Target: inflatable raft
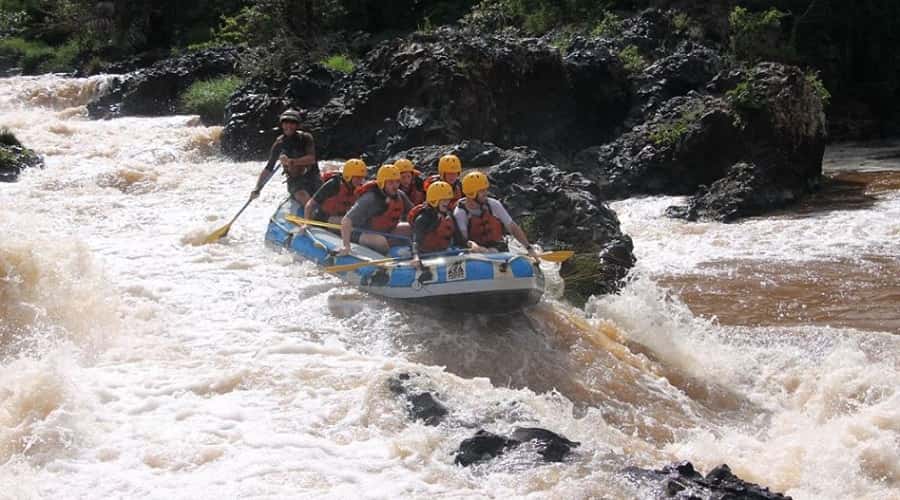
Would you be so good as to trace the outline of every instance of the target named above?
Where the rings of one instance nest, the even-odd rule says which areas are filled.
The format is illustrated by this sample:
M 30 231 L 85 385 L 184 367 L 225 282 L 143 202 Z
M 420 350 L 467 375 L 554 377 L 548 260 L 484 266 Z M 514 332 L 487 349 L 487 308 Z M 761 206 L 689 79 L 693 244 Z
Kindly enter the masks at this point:
M 526 256 L 510 253 L 477 254 L 458 249 L 452 249 L 445 252 L 421 255 L 422 270 L 411 265 L 408 255 L 390 263 L 362 267 L 337 274 L 340 278 L 366 292 L 388 298 L 452 308 L 457 310 L 490 313 L 503 313 L 539 302 L 544 290 L 544 278 L 539 266 Z M 299 258 L 311 261 L 322 267 L 385 259 L 409 252 L 408 248 L 399 247 L 392 250 L 392 255 L 386 256 L 362 245 L 352 244 L 350 256 L 336 256 L 342 245 L 340 236 L 328 230 L 310 227 L 303 229 L 287 220 L 286 216 L 297 213 L 298 205 L 289 199 L 282 204 L 270 220 L 266 236 L 267 245 L 292 252 Z

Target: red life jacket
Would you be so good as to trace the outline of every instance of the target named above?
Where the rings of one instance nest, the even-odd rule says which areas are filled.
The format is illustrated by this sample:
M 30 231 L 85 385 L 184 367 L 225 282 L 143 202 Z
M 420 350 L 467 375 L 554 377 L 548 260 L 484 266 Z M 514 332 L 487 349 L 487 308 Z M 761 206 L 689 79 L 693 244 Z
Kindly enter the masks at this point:
M 452 184 L 454 191 L 454 197 L 451 201 L 450 207 L 453 208 L 458 200 L 463 197 L 461 182 L 458 178 L 457 181 Z M 429 186 L 434 182 L 440 181 L 444 180 L 439 175 L 435 174 L 428 177 L 424 182 L 424 188 L 423 188 L 426 193 Z
M 473 216 L 466 207 L 466 199 L 464 198 L 459 201 L 458 206 L 466 212 L 468 220 L 468 239 L 482 246 L 490 246 L 503 241 L 504 229 L 502 222 L 491 213 L 489 203 L 485 203 L 481 205 L 481 215 L 477 216 Z
M 322 175 L 322 179 L 327 183 L 331 178 L 338 177 L 339 188 L 337 193 L 324 200 L 320 206 L 321 211 L 329 217 L 336 216 L 342 216 L 346 214 L 358 198 L 354 186 L 344 181 L 339 172 L 328 172 Z
M 429 209 L 434 211 L 439 222 L 432 229 L 425 234 L 423 241 L 417 242 L 419 250 L 423 252 L 436 252 L 445 250 L 449 248 L 456 228 L 454 217 L 450 214 L 441 214 L 431 206 L 423 203 L 412 208 L 408 215 L 408 220 L 413 226 L 413 231 L 415 231 L 415 220 L 422 210 Z
M 405 204 L 403 200 L 400 196 L 388 197 L 378 186 L 376 181 L 369 181 L 356 189 L 356 196 L 359 198 L 369 191 L 373 191 L 381 199 L 385 206 L 384 211 L 380 214 L 369 219 L 368 224 L 368 228 L 380 232 L 390 232 L 394 230 L 404 214 Z
M 406 194 L 414 206 L 425 202 L 426 195 L 426 191 L 418 171 L 413 171 L 413 177 L 409 186 L 405 187 L 401 185 L 400 187 Z

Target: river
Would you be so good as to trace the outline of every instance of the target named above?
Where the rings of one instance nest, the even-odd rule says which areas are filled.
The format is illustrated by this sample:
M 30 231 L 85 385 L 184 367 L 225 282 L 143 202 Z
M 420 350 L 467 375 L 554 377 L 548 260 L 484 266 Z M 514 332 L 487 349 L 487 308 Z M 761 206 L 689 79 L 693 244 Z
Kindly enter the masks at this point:
M 658 467 L 676 460 L 691 460 L 702 472 L 726 462 L 738 476 L 800 499 L 900 498 L 900 144 L 834 146 L 825 155 L 829 187 L 791 211 L 732 224 L 687 223 L 662 216 L 677 197 L 637 198 L 611 203 L 634 242 L 638 264 L 622 294 L 591 299 L 581 310 L 549 298 L 519 317 L 463 317 L 378 300 L 262 244 L 267 220 L 285 191 L 274 181 L 245 212 L 220 244 L 196 245 L 209 232 L 227 222 L 245 201 L 262 163 L 228 161 L 216 154 L 220 127 L 203 127 L 194 116 L 87 120 L 85 104 L 104 87 L 105 78 L 77 79 L 46 76 L 0 79 L 0 124 L 46 158 L 46 169 L 27 170 L 17 182 L 0 186 L 0 498 L 644 498 L 653 492 L 620 473 L 625 466 Z M 480 428 L 504 434 L 517 426 L 543 426 L 582 444 L 566 463 L 538 464 L 526 448 L 469 469 L 453 465 L 453 450 Z M 401 373 L 413 373 L 422 387 L 432 389 L 451 411 L 439 427 L 411 422 L 385 381 Z

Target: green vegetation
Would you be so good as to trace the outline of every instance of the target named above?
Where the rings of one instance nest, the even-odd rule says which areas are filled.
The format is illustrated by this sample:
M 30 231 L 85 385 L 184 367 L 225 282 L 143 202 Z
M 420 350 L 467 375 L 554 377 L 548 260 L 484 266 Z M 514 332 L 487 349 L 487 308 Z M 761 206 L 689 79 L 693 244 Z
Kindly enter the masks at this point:
M 584 304 L 590 296 L 596 293 L 597 282 L 603 278 L 605 274 L 604 265 L 593 249 L 584 249 L 576 248 L 576 254 L 563 265 L 560 271 L 560 276 L 565 280 L 565 287 L 564 296 L 575 304 Z
M 224 110 L 230 96 L 244 81 L 234 75 L 208 80 L 198 81 L 192 84 L 182 95 L 180 99 L 180 111 L 189 114 L 198 114 L 205 123 L 222 123 L 224 116 Z
M 31 41 L 17 37 L 0 40 L 0 57 L 13 61 L 23 67 L 23 71 L 28 72 L 34 72 L 42 62 L 51 58 L 53 54 L 53 50 L 44 43 L 36 41 Z
M 4 126 L 0 131 L 0 145 L 11 146 L 20 146 L 21 148 L 21 143 L 9 129 Z
M 831 94 L 825 86 L 821 79 L 819 77 L 818 72 L 812 71 L 807 71 L 805 75 L 807 83 L 811 85 L 822 101 L 823 105 L 826 106 L 829 104 L 831 98 Z
M 355 66 L 354 62 L 346 54 L 335 54 L 318 62 L 329 69 L 343 73 L 350 73 L 354 70 Z
M 698 104 L 684 109 L 678 119 L 673 122 L 662 124 L 655 127 L 650 133 L 649 137 L 652 142 L 657 146 L 666 148 L 675 146 L 682 137 L 690 130 L 690 126 L 698 121 L 702 115 L 704 110 L 703 106 Z
M 529 33 L 537 35 L 543 34 L 555 28 L 574 25 L 587 26 L 587 30 L 601 22 L 607 12 L 618 2 L 611 0 L 598 1 L 594 0 L 483 0 L 473 8 L 469 19 L 480 27 L 490 29 L 509 27 L 520 28 Z
M 526 215 L 519 218 L 518 224 L 523 231 L 524 231 L 530 242 L 534 242 L 538 240 L 540 235 L 538 220 L 535 215 Z
M 648 65 L 646 59 L 642 56 L 638 47 L 634 45 L 628 45 L 620 51 L 618 55 L 627 71 L 631 73 L 639 73 L 645 69 Z
M 0 146 L 0 170 L 17 170 L 18 164 L 16 156 L 6 149 Z
M 750 12 L 745 7 L 736 6 L 729 15 L 730 35 L 730 46 L 734 55 L 740 59 L 754 62 L 765 59 L 784 60 L 786 55 L 786 50 L 780 43 L 781 20 L 787 15 L 774 7 L 762 12 Z
M 702 26 L 684 12 L 676 12 L 672 18 L 672 23 L 676 33 L 697 40 L 701 40 L 704 35 Z
M 746 80 L 737 84 L 735 88 L 726 92 L 726 97 L 735 107 L 746 110 L 755 110 L 760 109 L 765 105 L 764 98 L 755 91 L 751 81 Z
M 601 18 L 592 29 L 591 34 L 596 37 L 615 38 L 621 35 L 622 31 L 622 22 L 620 17 L 610 12 L 604 12 Z

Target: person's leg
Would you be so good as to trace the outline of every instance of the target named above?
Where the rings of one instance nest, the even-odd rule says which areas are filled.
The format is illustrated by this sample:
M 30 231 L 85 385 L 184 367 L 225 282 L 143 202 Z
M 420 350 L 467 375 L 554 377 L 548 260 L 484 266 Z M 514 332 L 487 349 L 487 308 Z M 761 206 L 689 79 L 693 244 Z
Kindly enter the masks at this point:
M 411 236 L 412 232 L 410 224 L 406 222 L 400 222 L 392 232 L 394 234 L 401 236 Z
M 390 248 L 387 239 L 383 236 L 375 234 L 364 234 L 359 237 L 359 243 L 379 252 L 383 254 L 387 254 Z

